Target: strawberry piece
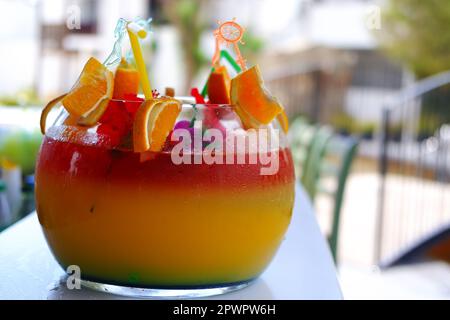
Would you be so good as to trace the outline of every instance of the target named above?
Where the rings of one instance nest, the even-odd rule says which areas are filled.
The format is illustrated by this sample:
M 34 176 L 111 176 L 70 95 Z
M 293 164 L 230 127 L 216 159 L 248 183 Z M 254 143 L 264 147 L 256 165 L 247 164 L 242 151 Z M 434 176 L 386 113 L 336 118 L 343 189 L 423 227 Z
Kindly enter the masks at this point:
M 109 105 L 105 112 L 99 120 L 100 124 L 96 132 L 103 134 L 107 136 L 111 139 L 113 146 L 117 146 L 121 141 L 131 130 L 133 125 L 133 116 L 128 111 L 124 102 L 120 101 L 110 101 Z

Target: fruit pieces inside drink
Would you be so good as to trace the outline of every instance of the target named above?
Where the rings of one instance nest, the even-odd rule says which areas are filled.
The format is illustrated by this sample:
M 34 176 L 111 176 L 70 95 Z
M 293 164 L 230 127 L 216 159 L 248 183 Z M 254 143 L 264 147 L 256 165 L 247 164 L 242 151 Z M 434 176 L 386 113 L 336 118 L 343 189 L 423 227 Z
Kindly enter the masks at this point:
M 71 123 L 88 127 L 92 127 L 102 122 L 103 115 L 113 108 L 115 100 L 126 100 L 129 96 L 137 97 L 140 83 L 145 93 L 146 101 L 142 103 L 142 108 L 147 112 L 138 112 L 132 115 L 133 127 L 132 139 L 136 152 L 161 151 L 169 134 L 176 125 L 175 120 L 181 110 L 181 102 L 171 97 L 150 97 L 150 89 L 138 37 L 132 30 L 137 29 L 147 34 L 141 25 L 134 22 L 130 22 L 124 25 L 129 34 L 136 60 L 138 71 L 123 58 L 120 64 L 114 73 L 107 67 L 94 58 L 90 58 L 86 64 L 76 84 L 70 92 L 50 102 L 44 110 L 41 119 L 41 130 L 45 132 L 45 119 L 52 108 L 61 100 L 63 105 L 70 115 Z M 211 104 L 227 104 L 231 103 L 241 119 L 244 129 L 264 127 L 276 119 L 284 130 L 288 130 L 288 119 L 280 103 L 268 93 L 264 86 L 258 66 L 246 69 L 231 80 L 226 68 L 217 60 L 208 81 L 208 100 L 205 100 L 195 88 L 191 91 L 197 102 Z M 124 127 L 118 117 L 114 126 Z M 117 134 L 113 134 L 112 139 L 121 140 L 123 136 L 117 138 Z M 156 98 L 161 99 L 158 104 L 153 102 Z M 239 26 L 233 20 L 232 25 Z M 124 118 L 126 124 L 129 117 Z M 165 110 L 169 108 L 175 112 Z M 166 103 L 167 98 L 171 103 Z M 128 132 L 124 133 L 129 136 Z
M 84 68 L 77 84 L 70 92 L 50 102 L 42 113 L 41 126 L 45 133 L 47 114 L 61 101 L 69 115 L 62 123 L 50 128 L 43 143 L 36 169 L 36 191 L 38 216 L 49 244 L 58 262 L 64 267 L 74 264 L 80 266 L 83 278 L 108 283 L 142 286 L 195 286 L 233 283 L 253 279 L 261 273 L 273 257 L 289 224 L 294 196 L 294 173 L 290 151 L 285 148 L 270 150 L 279 154 L 279 170 L 273 175 L 261 175 L 261 164 L 228 164 L 174 165 L 170 153 L 172 129 L 181 128 L 191 130 L 195 119 L 180 118 L 181 101 L 170 97 L 151 95 L 142 57 L 138 54 L 138 70 L 123 62 L 116 70 L 110 70 L 112 63 L 101 64 L 94 58 L 90 59 Z M 197 102 L 218 104 L 231 102 L 234 106 L 205 105 L 203 119 L 207 127 L 225 131 L 222 120 L 229 114 L 239 113 L 238 129 L 263 128 L 273 129 L 270 124 L 276 117 L 284 122 L 283 128 L 287 127 L 287 120 L 279 103 L 266 94 L 259 72 L 252 67 L 231 80 L 223 67 L 217 66 L 217 71 L 210 79 L 209 98 L 201 96 L 197 89 L 192 91 Z M 146 101 L 138 96 L 138 80 L 145 93 Z M 133 52 L 139 52 L 139 39 L 133 37 Z M 120 30 L 126 30 L 130 24 L 121 19 Z M 197 112 L 199 106 L 189 106 Z

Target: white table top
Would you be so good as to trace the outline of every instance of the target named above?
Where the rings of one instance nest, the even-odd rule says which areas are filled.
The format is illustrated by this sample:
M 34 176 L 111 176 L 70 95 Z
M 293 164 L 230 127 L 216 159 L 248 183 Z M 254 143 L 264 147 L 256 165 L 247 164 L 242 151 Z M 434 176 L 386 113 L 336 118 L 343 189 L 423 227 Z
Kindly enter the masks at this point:
M 285 238 L 276 256 L 271 264 L 258 280 L 247 288 L 235 292 L 213 297 L 215 299 L 342 299 L 342 296 L 333 261 L 328 247 L 318 227 L 310 201 L 302 188 L 298 186 L 292 221 Z M 52 256 L 44 237 L 35 213 L 0 234 L 0 299 L 112 299 L 121 297 L 93 291 L 83 288 L 79 290 L 68 290 L 65 285 L 63 271 Z

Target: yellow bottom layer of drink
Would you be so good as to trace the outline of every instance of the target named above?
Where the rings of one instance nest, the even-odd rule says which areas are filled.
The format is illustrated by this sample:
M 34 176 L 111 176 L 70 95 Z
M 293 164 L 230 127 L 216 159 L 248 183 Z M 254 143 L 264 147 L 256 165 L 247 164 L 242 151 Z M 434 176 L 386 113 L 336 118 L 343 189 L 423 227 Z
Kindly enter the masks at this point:
M 268 266 L 281 242 L 291 218 L 294 197 L 294 178 L 291 155 L 287 149 L 279 150 L 279 172 L 271 176 L 260 176 L 259 165 L 173 165 L 169 154 L 160 153 L 152 160 L 140 162 L 137 154 L 96 146 L 84 145 L 46 137 L 42 147 L 36 173 L 36 191 L 38 216 L 48 242 L 56 258 L 63 268 L 73 265 L 80 266 L 82 278 L 103 283 L 144 287 L 196 287 L 244 282 L 256 278 Z

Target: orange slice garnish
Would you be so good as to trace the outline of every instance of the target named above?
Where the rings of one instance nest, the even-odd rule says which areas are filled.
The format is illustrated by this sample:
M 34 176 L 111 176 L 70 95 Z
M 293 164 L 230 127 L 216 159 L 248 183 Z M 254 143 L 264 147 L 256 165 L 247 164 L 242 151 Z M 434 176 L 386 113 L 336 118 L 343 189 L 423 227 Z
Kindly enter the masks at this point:
M 109 105 L 110 99 L 106 98 L 102 100 L 101 100 L 99 104 L 97 104 L 96 108 L 86 117 L 80 117 L 78 121 L 79 126 L 80 125 L 87 126 L 91 126 L 95 125 L 104 113 Z
M 220 66 L 213 71 L 210 75 L 208 82 L 208 95 L 210 103 L 215 104 L 230 104 L 230 82 L 231 82 L 229 74 L 224 66 Z
M 85 118 L 89 118 L 88 123 L 95 123 L 101 116 L 100 112 L 94 112 L 102 104 L 105 99 L 111 99 L 114 87 L 114 74 L 109 70 L 100 62 L 96 59 L 91 57 L 86 64 L 77 82 L 72 89 L 62 101 L 62 103 L 65 108 L 71 115 Z M 91 114 L 95 115 L 97 119 L 93 119 Z
M 46 120 L 51 110 L 62 100 L 66 97 L 66 94 L 64 94 L 50 101 L 44 108 L 41 113 L 40 120 L 40 129 L 42 134 L 45 134 L 46 128 Z
M 255 66 L 243 72 L 231 80 L 231 102 L 235 107 L 237 112 L 241 117 L 244 127 L 249 128 L 254 128 L 260 125 L 267 125 L 284 110 L 279 102 L 267 92 L 264 86 L 262 78 L 258 67 Z
M 126 95 L 137 95 L 139 90 L 140 80 L 138 71 L 134 69 L 130 68 L 123 68 L 119 67 L 116 71 L 114 79 L 114 86 L 113 99 L 125 99 Z
M 181 111 L 181 105 L 178 100 L 169 98 L 160 98 L 158 99 L 148 100 L 142 103 L 136 114 L 133 129 L 133 136 L 134 152 L 144 152 L 148 151 L 157 152 L 161 151 L 167 138 L 174 126 L 177 118 Z
M 289 121 L 287 116 L 284 110 L 282 110 L 282 111 L 279 115 L 278 113 L 277 119 L 279 122 L 281 127 L 285 133 L 288 133 L 289 127 Z

